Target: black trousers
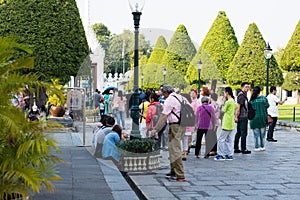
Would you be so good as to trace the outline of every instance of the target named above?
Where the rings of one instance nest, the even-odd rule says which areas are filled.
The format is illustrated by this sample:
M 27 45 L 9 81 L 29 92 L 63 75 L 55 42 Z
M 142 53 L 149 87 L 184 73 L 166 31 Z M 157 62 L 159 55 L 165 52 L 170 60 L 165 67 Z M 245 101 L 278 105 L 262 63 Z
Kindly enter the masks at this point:
M 205 135 L 205 139 L 207 139 L 207 134 L 208 130 L 206 129 L 197 129 L 197 137 L 195 151 L 195 155 L 198 156 L 199 156 L 201 148 L 201 144 L 203 136 L 204 135 Z M 207 155 L 207 151 L 206 149 L 206 154 L 204 155 Z M 206 141 L 207 143 L 207 140 Z
M 269 126 L 269 128 L 267 134 L 267 140 L 274 139 L 273 137 L 274 129 L 276 125 L 278 118 L 276 117 L 272 117 L 273 121 Z

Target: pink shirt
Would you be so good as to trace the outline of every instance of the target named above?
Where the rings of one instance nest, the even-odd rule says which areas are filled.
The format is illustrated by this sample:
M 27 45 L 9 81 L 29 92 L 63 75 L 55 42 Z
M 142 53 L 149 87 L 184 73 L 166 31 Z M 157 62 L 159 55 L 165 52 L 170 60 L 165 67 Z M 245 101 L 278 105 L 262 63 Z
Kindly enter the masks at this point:
M 169 95 L 169 97 L 165 100 L 164 107 L 162 113 L 163 114 L 167 115 L 167 119 L 168 123 L 174 123 L 179 122 L 179 119 L 171 112 L 173 111 L 179 118 L 180 114 L 180 111 L 181 105 L 179 101 L 173 96 L 176 96 L 181 102 L 183 99 L 184 98 L 180 95 L 175 94 L 174 92 Z

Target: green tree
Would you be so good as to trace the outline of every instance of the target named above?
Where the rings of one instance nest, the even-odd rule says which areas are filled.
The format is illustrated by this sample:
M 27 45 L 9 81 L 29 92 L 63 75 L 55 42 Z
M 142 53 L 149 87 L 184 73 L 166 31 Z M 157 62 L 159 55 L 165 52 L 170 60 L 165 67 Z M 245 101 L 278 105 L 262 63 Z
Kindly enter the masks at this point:
M 173 35 L 167 48 L 162 60 L 162 64 L 168 68 L 172 68 L 179 72 L 184 78 L 185 75 L 188 67 L 190 63 L 196 52 L 196 50 L 189 36 L 185 26 L 181 24 L 182 25 L 179 25 L 177 29 Z
M 221 74 L 221 78 L 226 81 L 226 76 L 228 68 L 236 53 L 239 47 L 239 45 L 233 28 L 229 20 L 224 11 L 219 11 L 217 16 L 212 25 L 201 45 L 197 53 L 198 54 L 205 52 L 205 59 L 210 58 L 214 63 L 213 65 L 211 61 L 209 61 L 210 65 L 209 66 L 213 67 L 212 71 L 215 71 L 215 65 Z M 216 81 L 213 81 L 212 86 L 212 90 L 215 90 L 216 85 Z M 207 77 L 208 79 L 213 80 L 214 77 Z M 216 78 L 219 80 L 219 72 Z
M 187 81 L 193 88 L 197 88 L 198 86 L 198 64 L 201 59 L 202 65 L 202 67 L 200 73 L 201 74 L 200 79 L 206 82 L 207 82 L 213 79 L 211 88 L 214 88 L 216 83 L 214 82 L 217 80 L 222 80 L 222 76 L 215 63 L 211 57 L 209 53 L 208 53 L 204 50 L 200 48 L 199 49 L 197 53 L 191 62 L 189 66 L 185 77 Z
M 14 38 L 0 38 L 0 92 L 0 124 L 1 128 L 0 135 L 0 199 L 19 199 L 20 196 L 24 197 L 33 192 L 39 192 L 43 187 L 53 192 L 54 186 L 51 181 L 61 179 L 55 172 L 56 163 L 62 160 L 52 154 L 56 151 L 59 152 L 55 141 L 51 135 L 44 132 L 43 127 L 41 123 L 31 123 L 27 121 L 22 110 L 14 106 L 11 101 L 13 100 L 18 103 L 16 95 L 27 85 L 41 86 L 46 87 L 46 85 L 38 81 L 39 76 L 34 73 L 30 73 L 25 75 L 21 74 L 15 71 L 22 68 L 33 68 L 34 64 L 34 59 L 32 56 L 32 50 L 25 45 L 18 43 Z M 21 50 L 24 56 L 17 55 Z M 51 127 L 51 123 L 47 123 L 47 127 Z
M 162 59 L 165 53 L 166 49 L 168 45 L 165 38 L 161 35 L 162 36 L 159 36 L 154 47 L 149 59 L 148 64 L 152 63 L 156 64 L 160 64 L 162 63 Z
M 227 77 L 227 83 L 235 88 L 239 88 L 240 84 L 245 80 L 253 85 L 258 85 L 262 87 L 266 84 L 266 60 L 264 56 L 264 51 L 266 44 L 258 28 L 255 23 L 249 24 L 249 26 L 245 34 L 243 41 L 236 54 L 228 70 Z M 270 61 L 269 72 L 269 85 L 281 85 L 283 81 L 282 73 L 280 69 L 274 56 L 272 56 Z
M 107 26 L 106 26 L 102 23 L 97 23 L 93 25 L 93 31 L 95 32 L 96 36 L 96 37 L 98 41 L 105 51 L 107 51 L 109 46 L 109 43 L 111 39 L 111 32 L 108 28 Z
M 289 71 L 300 71 L 300 19 L 286 47 L 282 56 L 281 63 L 283 69 Z
M 41 74 L 41 79 L 49 81 L 53 78 L 58 78 L 65 83 L 70 80 L 70 76 L 76 76 L 77 72 L 83 61 L 89 53 L 89 49 L 86 41 L 85 34 L 75 0 L 65 0 L 61 1 L 53 0 L 15 0 L 3 2 L 0 6 L 0 36 L 14 35 L 22 39 L 22 42 L 29 44 L 32 48 L 34 57 L 36 57 L 34 69 L 30 69 L 24 70 L 24 73 L 33 72 Z
M 288 72 L 284 81 L 282 88 L 290 91 L 295 90 L 299 91 L 298 92 L 298 103 L 300 103 L 300 82 L 299 84 L 300 77 L 300 73 L 299 75 L 300 69 L 300 19 L 286 47 L 282 56 L 281 63 L 281 65 L 283 69 L 288 71 Z
M 134 34 L 132 33 L 128 30 L 124 30 L 122 34 L 118 35 L 114 35 L 111 40 L 109 47 L 105 54 L 105 69 L 104 69 L 106 73 L 113 73 L 117 72 L 119 73 L 123 72 L 123 57 L 122 59 L 123 43 L 124 45 L 124 58 L 125 72 L 133 68 L 134 45 Z M 146 40 L 144 35 L 140 34 L 139 37 L 139 56 L 148 55 L 151 48 L 150 43 Z

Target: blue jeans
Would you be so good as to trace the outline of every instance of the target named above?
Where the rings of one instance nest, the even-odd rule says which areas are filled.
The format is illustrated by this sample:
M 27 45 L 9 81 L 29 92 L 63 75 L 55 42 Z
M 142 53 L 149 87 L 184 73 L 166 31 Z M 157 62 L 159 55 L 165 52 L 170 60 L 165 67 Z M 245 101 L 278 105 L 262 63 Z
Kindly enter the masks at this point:
M 117 120 L 117 124 L 122 127 L 123 129 L 127 128 L 125 126 L 125 111 L 123 111 L 117 110 L 116 113 Z M 120 121 L 122 122 L 122 126 L 121 126 Z
M 262 128 L 258 128 L 252 129 L 254 134 L 254 138 L 255 148 L 259 148 L 259 147 L 263 148 L 264 147 L 264 143 L 266 132 L 266 127 Z

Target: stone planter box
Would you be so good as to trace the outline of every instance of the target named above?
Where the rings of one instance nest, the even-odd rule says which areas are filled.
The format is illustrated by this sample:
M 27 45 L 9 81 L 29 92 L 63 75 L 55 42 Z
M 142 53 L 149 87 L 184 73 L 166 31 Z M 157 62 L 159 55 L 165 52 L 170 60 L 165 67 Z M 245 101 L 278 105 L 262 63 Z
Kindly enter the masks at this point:
M 121 162 L 120 171 L 129 172 L 143 172 L 155 170 L 159 168 L 160 168 L 160 160 L 159 160 L 161 156 L 159 151 L 155 152 L 147 153 L 139 153 L 141 154 L 135 153 L 126 153 L 126 155 L 122 154 L 122 152 L 119 154 L 121 155 L 120 158 Z

